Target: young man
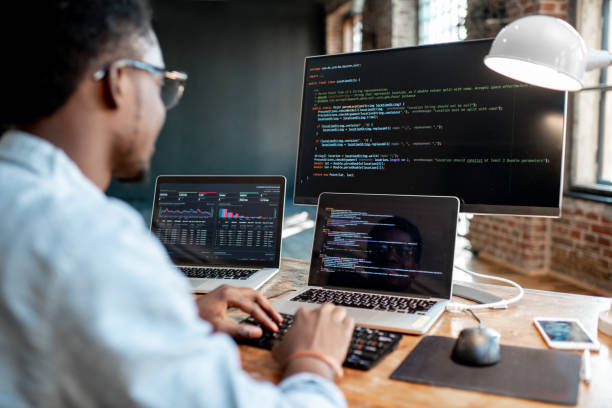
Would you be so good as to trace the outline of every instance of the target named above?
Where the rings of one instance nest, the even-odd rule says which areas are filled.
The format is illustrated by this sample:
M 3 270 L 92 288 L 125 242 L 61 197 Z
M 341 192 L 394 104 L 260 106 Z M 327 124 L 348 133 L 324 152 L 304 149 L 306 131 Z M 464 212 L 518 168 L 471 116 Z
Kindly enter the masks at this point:
M 4 7 L 0 36 L 4 58 L 0 70 L 4 83 L 0 124 L 10 128 L 0 139 L 0 386 L 0 406 L 160 406 L 250 406 L 345 406 L 344 398 L 332 381 L 347 350 L 353 323 L 344 310 L 327 304 L 316 311 L 300 311 L 294 325 L 274 354 L 285 367 L 284 379 L 278 386 L 254 381 L 242 371 L 236 346 L 229 336 L 260 336 L 260 329 L 224 319 L 228 307 L 241 307 L 273 330 L 280 318 L 267 301 L 256 291 L 224 287 L 205 295 L 195 305 L 187 283 L 169 261 L 160 243 L 153 238 L 137 213 L 123 203 L 103 195 L 112 178 L 139 179 L 147 170 L 157 136 L 165 120 L 166 108 L 178 101 L 183 75 L 165 70 L 160 49 L 150 24 L 150 13 L 145 0 L 42 0 L 31 2 L 11 2 Z

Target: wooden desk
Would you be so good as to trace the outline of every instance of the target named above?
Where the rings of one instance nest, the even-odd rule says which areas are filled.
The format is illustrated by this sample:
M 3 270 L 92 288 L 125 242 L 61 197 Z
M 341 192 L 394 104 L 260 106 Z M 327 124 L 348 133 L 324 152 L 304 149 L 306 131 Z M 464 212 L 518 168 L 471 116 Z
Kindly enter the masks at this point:
M 350 407 L 393 407 L 397 406 L 440 407 L 560 407 L 558 405 L 462 390 L 392 380 L 388 377 L 420 340 L 420 336 L 405 335 L 398 348 L 373 369 L 367 372 L 345 368 L 345 375 L 339 384 L 345 395 Z M 595 333 L 598 312 L 609 309 L 611 299 L 531 290 L 526 290 L 524 298 L 518 303 L 505 310 L 484 310 L 477 313 L 485 325 L 501 332 L 501 344 L 541 348 L 547 347 L 531 322 L 534 317 L 574 317 L 580 319 L 590 333 Z M 592 366 L 593 378 L 589 387 L 581 382 L 578 407 L 612 407 L 612 338 L 598 331 L 598 338 L 602 345 L 600 352 L 592 354 Z M 283 259 L 281 271 L 261 289 L 266 296 L 272 296 L 288 289 L 294 289 L 306 284 L 309 263 L 303 261 Z M 276 382 L 280 380 L 280 367 L 273 359 L 269 351 L 240 345 L 243 366 L 254 378 Z M 453 314 L 446 312 L 427 334 L 456 337 L 463 328 L 476 325 L 475 320 L 468 313 Z M 509 298 L 516 289 L 487 285 L 484 290 Z

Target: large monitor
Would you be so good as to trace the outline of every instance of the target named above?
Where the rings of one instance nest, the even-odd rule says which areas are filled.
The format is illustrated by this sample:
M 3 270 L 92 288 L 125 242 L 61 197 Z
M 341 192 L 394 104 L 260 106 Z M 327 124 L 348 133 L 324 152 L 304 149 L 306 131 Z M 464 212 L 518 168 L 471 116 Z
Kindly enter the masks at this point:
M 306 58 L 294 198 L 296 204 L 316 204 L 320 192 L 375 193 L 458 196 L 462 212 L 474 213 L 560 216 L 565 131 L 566 93 L 530 86 L 496 74 L 484 65 L 483 58 L 488 53 L 492 40 L 472 41 L 311 57 Z

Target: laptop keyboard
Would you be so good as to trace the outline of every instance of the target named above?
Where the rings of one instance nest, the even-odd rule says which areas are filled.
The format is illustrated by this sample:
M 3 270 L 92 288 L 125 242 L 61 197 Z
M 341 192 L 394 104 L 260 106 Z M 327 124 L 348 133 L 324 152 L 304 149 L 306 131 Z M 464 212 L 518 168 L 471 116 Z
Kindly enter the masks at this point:
M 372 310 L 402 313 L 424 313 L 437 303 L 436 301 L 417 298 L 390 296 L 365 293 L 341 291 L 321 289 L 310 289 L 291 299 L 292 301 L 321 304 L 327 302 L 341 306 L 368 309 Z
M 187 277 L 194 278 L 230 279 L 246 280 L 259 270 L 256 269 L 246 269 L 224 268 L 213 268 L 191 267 L 178 267 Z
M 362 370 L 368 370 L 373 367 L 392 351 L 396 349 L 402 337 L 402 334 L 356 326 L 353 332 L 352 338 L 346 358 L 343 364 L 345 367 L 354 368 Z M 263 335 L 259 338 L 255 339 L 236 339 L 238 343 L 271 350 L 276 343 L 280 341 L 293 322 L 293 316 L 288 314 L 281 314 L 283 320 L 279 325 L 279 332 L 274 332 L 264 327 L 251 316 L 241 322 L 256 325 L 262 328 Z

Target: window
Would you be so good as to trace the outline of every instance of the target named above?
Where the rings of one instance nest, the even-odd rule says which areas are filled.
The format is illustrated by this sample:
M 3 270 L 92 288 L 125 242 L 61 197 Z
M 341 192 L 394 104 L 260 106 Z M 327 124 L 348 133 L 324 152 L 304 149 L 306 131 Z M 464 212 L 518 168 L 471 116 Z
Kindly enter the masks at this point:
M 571 148 L 570 191 L 584 192 L 604 196 L 612 196 L 612 90 L 602 89 L 584 90 L 573 94 L 573 115 Z M 578 9 L 577 27 L 589 48 L 600 49 L 608 49 L 612 42 L 612 33 L 610 17 L 610 0 L 600 0 L 593 2 L 581 1 Z M 585 73 L 585 87 L 612 86 L 612 68 L 606 68 L 599 71 L 592 71 Z
M 455 41 L 465 39 L 467 34 L 464 23 L 467 10 L 467 0 L 419 0 L 419 7 L 418 19 L 419 27 L 419 44 L 426 44 Z
M 596 177 L 597 184 L 603 185 L 612 186 L 612 93 L 608 91 L 603 91 L 601 96 L 599 114 L 600 125 L 598 131 L 597 155 L 598 163 Z M 603 10 L 602 14 L 603 18 L 602 41 L 602 49 L 607 50 L 612 42 L 610 26 L 610 0 L 603 1 Z M 600 78 L 600 84 L 612 85 L 612 68 L 601 69 Z
M 342 51 L 347 52 L 362 51 L 362 19 L 361 15 L 352 15 L 348 14 L 343 23 L 342 32 L 343 30 L 342 43 L 343 47 Z

